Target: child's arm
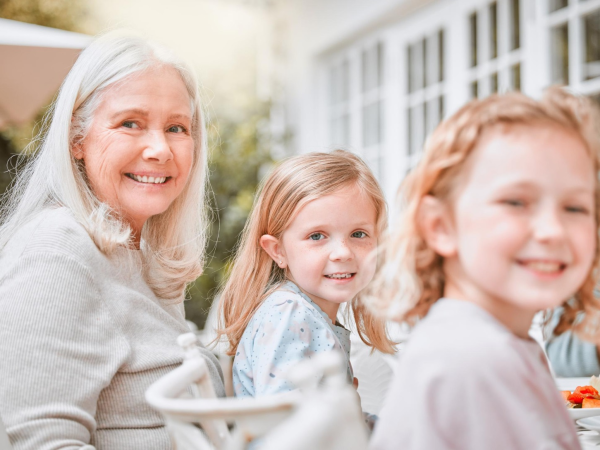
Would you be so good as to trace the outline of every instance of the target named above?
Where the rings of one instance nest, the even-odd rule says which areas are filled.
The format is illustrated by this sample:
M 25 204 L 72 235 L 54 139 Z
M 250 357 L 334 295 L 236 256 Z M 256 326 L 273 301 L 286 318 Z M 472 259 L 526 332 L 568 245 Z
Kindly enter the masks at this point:
M 558 336 L 553 335 L 553 331 L 562 313 L 562 308 L 558 308 L 554 312 L 551 322 L 546 330 L 546 334 L 550 336 L 546 343 L 546 351 L 553 370 L 558 377 L 582 377 L 600 374 L 600 364 L 598 358 L 598 351 L 597 347 L 594 343 L 582 340 L 571 331 L 567 331 Z

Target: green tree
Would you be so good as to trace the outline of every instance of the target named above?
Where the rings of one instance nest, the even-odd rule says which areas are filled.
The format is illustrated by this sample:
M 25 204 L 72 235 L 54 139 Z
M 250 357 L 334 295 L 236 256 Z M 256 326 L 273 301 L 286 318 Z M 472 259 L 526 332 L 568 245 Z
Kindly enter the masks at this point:
M 188 289 L 188 299 L 185 303 L 186 317 L 202 328 L 212 301 L 222 282 L 252 205 L 257 186 L 264 173 L 272 164 L 269 133 L 265 130 L 268 116 L 268 105 L 260 105 L 244 116 L 230 119 L 222 117 L 209 126 L 210 170 L 210 182 L 212 190 L 211 206 L 213 213 L 213 220 L 211 225 L 207 261 L 204 272 Z

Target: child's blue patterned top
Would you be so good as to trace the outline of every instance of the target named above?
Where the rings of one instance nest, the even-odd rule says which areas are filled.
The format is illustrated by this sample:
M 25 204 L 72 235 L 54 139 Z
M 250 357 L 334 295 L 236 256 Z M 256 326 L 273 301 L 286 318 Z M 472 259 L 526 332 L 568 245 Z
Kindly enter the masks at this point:
M 297 363 L 315 353 L 333 350 L 342 351 L 348 363 L 348 372 L 349 380 L 354 379 L 349 361 L 350 349 L 350 331 L 332 322 L 325 312 L 293 283 L 288 281 L 266 299 L 253 316 L 243 334 L 237 349 L 233 364 L 233 386 L 236 397 L 253 397 L 278 393 L 293 390 L 294 386 L 285 379 L 286 372 Z

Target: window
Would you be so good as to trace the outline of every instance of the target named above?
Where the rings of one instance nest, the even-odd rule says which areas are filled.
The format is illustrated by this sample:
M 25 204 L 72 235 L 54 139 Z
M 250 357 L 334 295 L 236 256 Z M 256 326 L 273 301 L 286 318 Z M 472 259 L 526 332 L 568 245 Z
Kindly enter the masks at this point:
M 361 94 L 362 138 L 363 156 L 377 177 L 381 178 L 382 170 L 382 158 L 380 146 L 383 139 L 383 95 L 384 73 L 384 47 L 382 43 L 376 43 L 362 49 L 360 58 L 361 70 Z
M 470 54 L 469 91 L 472 98 L 483 97 L 495 93 L 521 89 L 521 67 L 522 61 L 521 48 L 521 0 L 498 0 L 485 3 L 469 15 L 468 21 L 470 41 Z
M 547 21 L 549 28 L 549 45 L 551 68 L 551 82 L 555 84 L 563 84 L 571 86 L 575 91 L 584 94 L 594 96 L 600 93 L 600 0 L 546 0 L 548 16 Z
M 332 65 L 329 70 L 330 117 L 330 142 L 336 146 L 346 147 L 349 145 L 350 113 L 349 103 L 350 99 L 349 71 L 349 63 L 346 58 Z
M 442 29 L 407 45 L 408 95 L 407 125 L 408 151 L 410 157 L 420 154 L 426 137 L 432 132 L 444 116 L 444 88 L 445 70 L 444 47 L 444 30 Z M 416 163 L 417 155 L 412 163 Z

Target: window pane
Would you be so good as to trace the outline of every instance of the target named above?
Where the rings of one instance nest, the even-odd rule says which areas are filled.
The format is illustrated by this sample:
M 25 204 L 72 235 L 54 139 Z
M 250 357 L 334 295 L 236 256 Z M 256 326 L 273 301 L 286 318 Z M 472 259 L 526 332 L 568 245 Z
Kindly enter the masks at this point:
M 349 66 L 349 62 L 346 60 L 342 62 L 341 69 L 341 83 L 340 101 L 344 102 L 348 101 L 350 97 L 349 74 L 350 70 Z
M 349 98 L 349 66 L 348 61 L 343 61 L 342 63 L 336 64 L 330 68 L 329 75 L 329 84 L 330 104 L 336 105 L 342 102 L 346 102 Z
M 438 68 L 439 58 L 438 44 L 437 33 L 428 37 L 425 43 L 426 47 L 425 54 L 427 58 L 425 61 L 425 86 L 429 86 L 435 84 L 439 81 L 439 66 Z
M 495 59 L 498 55 L 497 17 L 497 4 L 498 3 L 494 2 L 489 5 L 490 35 L 490 59 Z
M 445 71 L 444 64 L 444 31 L 443 29 L 438 32 L 438 57 L 439 73 L 439 77 L 438 81 L 441 82 L 444 80 L 444 69 Z
M 366 50 L 363 50 L 361 54 L 362 78 L 362 91 L 367 92 L 379 86 L 380 84 L 380 54 L 381 50 L 378 44 Z
M 568 6 L 568 0 L 547 0 L 549 1 L 548 6 L 549 4 L 549 12 L 553 12 L 557 10 L 561 9 L 567 6 Z
M 592 79 L 600 76 L 600 10 L 592 13 L 584 17 L 583 21 L 585 37 L 585 60 L 583 70 L 584 79 Z
M 331 144 L 339 146 L 347 146 L 349 143 L 349 114 L 345 114 L 337 118 L 332 119 L 331 124 Z
M 471 54 L 471 67 L 477 66 L 478 62 L 477 55 L 477 13 L 475 12 L 470 15 L 469 19 L 470 27 Z
M 424 39 L 410 46 L 408 54 L 409 58 L 409 92 L 414 92 L 423 88 L 424 86 L 425 69 L 424 54 Z
M 413 46 L 409 45 L 408 47 L 407 45 L 406 65 L 407 69 L 407 89 L 408 93 L 412 93 L 414 91 L 413 88 L 414 81 L 412 77 L 413 72 L 412 69 L 413 54 L 412 56 L 413 50 Z
M 382 43 L 378 43 L 376 48 L 378 49 L 376 54 L 377 60 L 376 66 L 377 70 L 377 86 L 382 86 L 384 82 L 383 78 L 384 76 L 384 48 Z
M 552 83 L 569 84 L 569 78 L 568 74 L 569 70 L 568 33 L 568 24 L 563 25 L 552 28 L 551 33 L 551 42 L 552 62 Z
M 490 87 L 491 93 L 497 93 L 498 91 L 498 73 L 493 73 L 490 77 Z
M 478 98 L 478 83 L 477 81 L 473 81 L 471 84 L 470 88 L 471 94 L 471 98 L 474 98 L 472 99 Z
M 442 119 L 443 115 L 443 99 L 441 96 L 431 100 L 426 104 L 425 117 L 426 122 L 425 133 L 425 137 L 429 136 L 435 129 Z
M 520 48 L 520 0 L 510 0 L 510 13 L 511 29 L 510 46 L 510 50 L 512 50 Z
M 363 145 L 366 147 L 380 143 L 381 133 L 380 106 L 380 102 L 378 101 L 364 106 L 362 110 L 363 114 Z
M 420 152 L 424 140 L 425 118 L 423 103 L 414 107 L 409 110 L 409 154 L 411 155 Z
M 516 91 L 520 91 L 521 89 L 521 66 L 519 62 L 518 64 L 514 65 L 510 68 L 510 76 L 511 88 Z

